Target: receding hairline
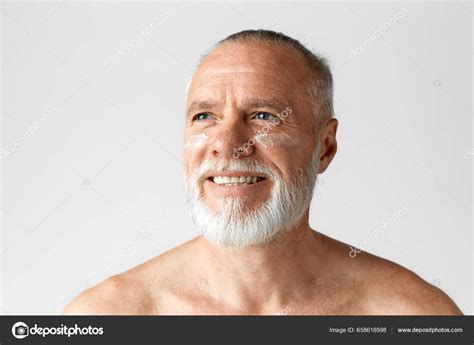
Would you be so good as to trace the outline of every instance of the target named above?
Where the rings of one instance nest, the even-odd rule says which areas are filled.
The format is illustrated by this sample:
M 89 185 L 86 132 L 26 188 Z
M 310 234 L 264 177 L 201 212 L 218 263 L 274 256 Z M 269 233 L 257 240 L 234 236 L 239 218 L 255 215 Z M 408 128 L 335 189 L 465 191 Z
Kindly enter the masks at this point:
M 278 47 L 282 49 L 286 49 L 290 52 L 295 53 L 295 56 L 301 57 L 304 62 L 306 67 L 308 67 L 314 74 L 318 74 L 322 71 L 313 67 L 307 59 L 306 56 L 292 46 L 285 43 L 281 41 L 269 41 L 246 39 L 240 40 L 234 40 L 226 41 L 224 40 L 220 41 L 214 46 L 203 54 L 199 60 L 196 71 L 204 63 L 206 59 L 212 57 L 213 53 L 219 52 L 220 48 L 226 48 L 227 46 L 240 45 L 244 45 L 252 47 L 264 46 L 269 48 Z

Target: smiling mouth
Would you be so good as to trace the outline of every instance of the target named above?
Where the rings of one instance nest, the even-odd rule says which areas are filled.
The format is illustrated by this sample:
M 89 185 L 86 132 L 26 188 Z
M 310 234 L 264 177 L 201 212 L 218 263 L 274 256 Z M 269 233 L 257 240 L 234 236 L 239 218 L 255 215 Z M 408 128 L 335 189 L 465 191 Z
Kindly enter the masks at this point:
M 267 179 L 265 177 L 257 176 L 212 176 L 208 178 L 208 180 L 216 184 L 223 186 L 239 186 L 252 185 L 260 182 Z

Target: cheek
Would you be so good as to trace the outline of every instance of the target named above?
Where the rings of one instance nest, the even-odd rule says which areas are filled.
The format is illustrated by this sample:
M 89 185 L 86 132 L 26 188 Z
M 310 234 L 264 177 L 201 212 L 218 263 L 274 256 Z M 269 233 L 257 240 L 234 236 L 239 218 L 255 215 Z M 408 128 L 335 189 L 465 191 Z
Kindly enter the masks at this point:
M 268 155 L 278 165 L 280 165 L 281 170 L 286 171 L 285 175 L 292 171 L 297 170 L 301 167 L 304 166 L 310 151 L 311 145 L 311 137 L 306 134 L 300 133 L 297 135 L 291 135 L 287 133 L 270 133 L 258 139 L 260 151 L 262 151 Z
M 301 153 L 303 148 L 307 147 L 309 144 L 305 134 L 301 134 L 297 136 L 292 136 L 286 133 L 268 133 L 270 134 L 258 136 L 257 141 L 265 148 L 280 148 L 284 149 L 286 148 L 294 150 L 295 148 L 298 153 Z
M 194 166 L 197 164 L 196 159 L 201 156 L 200 153 L 208 139 L 207 133 L 199 133 L 190 136 L 186 139 L 184 143 L 184 155 L 183 153 L 185 173 L 188 177 Z
M 208 139 L 208 135 L 205 133 L 201 133 L 193 135 L 186 140 L 185 141 L 184 148 L 185 154 L 190 153 L 195 153 L 201 149 L 204 145 Z

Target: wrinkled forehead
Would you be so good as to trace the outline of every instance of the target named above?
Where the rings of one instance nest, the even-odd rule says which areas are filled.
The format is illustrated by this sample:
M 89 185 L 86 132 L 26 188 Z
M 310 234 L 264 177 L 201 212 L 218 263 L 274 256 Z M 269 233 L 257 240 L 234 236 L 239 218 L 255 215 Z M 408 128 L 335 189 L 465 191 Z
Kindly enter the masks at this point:
M 189 88 L 188 103 L 196 97 L 223 97 L 226 92 L 238 96 L 258 97 L 258 95 L 275 97 L 284 99 L 291 98 L 306 92 L 311 72 L 302 55 L 294 49 L 281 44 L 243 43 L 227 43 L 217 48 L 207 56 L 197 70 Z

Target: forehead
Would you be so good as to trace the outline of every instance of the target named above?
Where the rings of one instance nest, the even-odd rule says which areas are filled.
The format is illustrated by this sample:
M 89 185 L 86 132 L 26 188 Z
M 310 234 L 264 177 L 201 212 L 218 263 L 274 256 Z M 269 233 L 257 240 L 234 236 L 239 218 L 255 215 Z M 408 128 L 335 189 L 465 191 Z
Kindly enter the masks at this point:
M 218 47 L 207 56 L 198 69 L 192 81 L 189 91 L 188 102 L 195 97 L 215 97 L 221 99 L 230 93 L 238 98 L 269 96 L 286 100 L 306 93 L 311 71 L 302 54 L 292 48 L 279 43 L 253 43 L 226 43 Z

